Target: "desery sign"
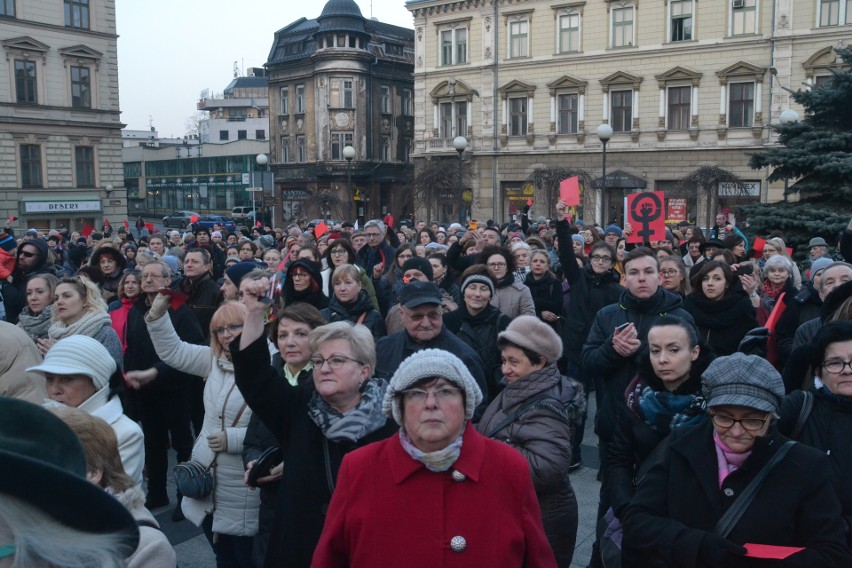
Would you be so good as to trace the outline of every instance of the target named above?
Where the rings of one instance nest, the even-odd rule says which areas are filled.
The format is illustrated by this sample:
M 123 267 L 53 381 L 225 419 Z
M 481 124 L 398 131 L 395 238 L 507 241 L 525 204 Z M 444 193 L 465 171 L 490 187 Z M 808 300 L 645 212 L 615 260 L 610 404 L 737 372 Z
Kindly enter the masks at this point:
M 77 212 L 97 212 L 101 211 L 101 202 L 98 200 L 74 201 L 68 200 L 56 200 L 52 201 L 24 201 L 24 213 L 61 213 L 70 211 Z

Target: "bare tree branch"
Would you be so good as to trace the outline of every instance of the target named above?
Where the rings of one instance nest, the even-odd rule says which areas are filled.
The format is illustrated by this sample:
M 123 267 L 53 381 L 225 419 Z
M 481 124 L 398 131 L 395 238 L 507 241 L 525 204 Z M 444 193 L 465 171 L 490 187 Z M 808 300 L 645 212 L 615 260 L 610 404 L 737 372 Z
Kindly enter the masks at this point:
M 559 185 L 562 180 L 575 176 L 579 177 L 580 184 L 584 189 L 584 200 L 588 203 L 593 203 L 593 192 L 590 191 L 594 177 L 585 170 L 577 168 L 548 168 L 544 169 L 536 169 L 529 175 L 528 179 L 543 195 L 546 205 L 538 210 L 547 211 L 550 217 L 559 196 Z M 590 210 L 584 203 L 584 211 Z
M 729 184 L 734 195 L 748 195 L 748 187 L 740 177 L 714 164 L 706 164 L 701 166 L 677 182 L 669 192 L 670 196 L 687 196 L 696 195 L 699 201 L 704 201 L 706 205 L 705 216 L 705 228 L 713 227 L 719 194 L 719 185 L 723 183 Z

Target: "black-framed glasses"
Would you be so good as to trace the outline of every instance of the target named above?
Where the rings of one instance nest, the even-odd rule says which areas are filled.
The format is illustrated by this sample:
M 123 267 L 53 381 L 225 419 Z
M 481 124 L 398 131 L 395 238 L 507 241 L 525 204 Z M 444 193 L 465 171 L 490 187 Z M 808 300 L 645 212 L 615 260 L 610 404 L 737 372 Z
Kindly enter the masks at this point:
M 345 255 L 349 252 L 348 251 L 344 249 L 332 249 L 330 253 L 331 255 L 340 256 Z
M 309 274 L 305 272 L 295 272 L 291 275 L 294 280 L 299 279 L 297 280 L 305 279 L 309 278 Z
M 848 365 L 851 372 L 852 370 L 852 361 L 831 360 L 823 362 L 822 367 L 827 371 L 831 373 L 838 374 L 842 373 Z
M 486 265 L 490 268 L 500 268 L 507 267 L 507 263 L 503 262 L 491 262 L 493 263 L 489 263 Z
M 332 370 L 339 370 L 346 362 L 351 361 L 363 366 L 363 362 L 353 358 L 343 355 L 336 354 L 326 358 L 317 355 L 310 358 L 312 365 L 316 370 L 320 370 L 325 363 L 327 362 L 329 366 Z
M 608 256 L 598 255 L 591 255 L 590 258 L 592 261 L 603 262 L 610 262 L 612 261 L 612 257 Z
M 723 414 L 711 413 L 711 419 L 714 424 L 715 425 L 721 428 L 730 428 L 734 426 L 734 424 L 739 423 L 745 430 L 752 431 L 757 431 L 763 428 L 769 417 L 763 418 L 751 418 L 737 419 Z
M 230 324 L 230 325 L 213 329 L 213 332 L 218 336 L 224 335 L 226 331 L 233 335 L 234 335 L 243 329 L 243 324 L 234 323 L 236 324 Z
M 670 277 L 675 276 L 680 272 L 676 269 L 669 269 L 665 270 L 660 270 L 659 273 L 664 277 Z

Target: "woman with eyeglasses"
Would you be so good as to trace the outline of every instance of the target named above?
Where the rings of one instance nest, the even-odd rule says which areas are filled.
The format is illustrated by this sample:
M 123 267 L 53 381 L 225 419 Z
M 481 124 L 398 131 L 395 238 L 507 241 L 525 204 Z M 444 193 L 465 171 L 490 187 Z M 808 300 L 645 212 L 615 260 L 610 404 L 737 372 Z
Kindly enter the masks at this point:
M 243 441 L 252 413 L 235 382 L 234 365 L 229 348 L 232 342 L 239 337 L 246 319 L 246 307 L 241 303 L 227 302 L 218 308 L 210 321 L 210 346 L 197 345 L 181 341 L 167 313 L 171 296 L 161 293 L 156 296 L 145 319 L 154 348 L 162 362 L 179 371 L 205 378 L 203 399 L 205 412 L 201 432 L 193 445 L 191 459 L 205 467 L 209 466 L 215 478 L 213 491 L 204 498 L 182 498 L 180 506 L 186 518 L 203 529 L 217 558 L 217 565 L 242 568 L 253 568 L 252 557 L 253 538 L 258 529 L 259 495 L 243 484 L 244 469 L 242 459 Z M 133 385 L 137 388 L 145 385 L 145 380 L 136 379 Z
M 241 290 L 248 313 L 240 340 L 231 345 L 237 384 L 252 410 L 275 436 L 281 448 L 285 465 L 280 485 L 276 519 L 270 537 L 265 566 L 289 566 L 304 568 L 309 567 L 337 481 L 337 473 L 344 455 L 357 448 L 388 437 L 396 431 L 382 412 L 382 402 L 387 385 L 385 381 L 372 378 L 376 357 L 374 339 L 365 326 L 354 326 L 349 322 L 338 322 L 318 327 L 310 333 L 308 340 L 312 356 L 313 380 L 300 387 L 280 379 L 279 373 L 272 367 L 264 329 L 264 317 L 267 305 L 258 299 L 265 296 L 269 283 L 267 279 L 241 283 Z
M 330 298 L 334 292 L 331 281 L 331 277 L 336 267 L 346 264 L 349 264 L 357 266 L 355 249 L 347 239 L 343 238 L 338 238 L 330 241 L 329 245 L 326 250 L 323 257 L 326 263 L 327 268 L 322 271 L 322 289 L 324 294 Z M 361 283 L 362 289 L 366 291 L 374 307 L 379 310 L 379 303 L 376 297 L 376 292 L 371 278 L 362 267 L 358 266 L 360 275 L 359 279 Z
M 322 292 L 322 279 L 320 265 L 312 260 L 304 259 L 297 259 L 290 264 L 283 280 L 280 296 L 282 307 L 299 302 L 305 302 L 321 310 L 327 307 L 329 299 Z
M 691 289 L 683 259 L 675 255 L 660 259 L 660 267 L 659 271 L 660 277 L 660 287 L 680 296 L 682 298 L 691 292 Z
M 515 259 L 507 247 L 489 246 L 483 249 L 479 256 L 479 263 L 486 265 L 490 274 L 496 283 L 497 290 L 491 300 L 491 304 L 510 318 L 514 318 L 520 315 L 535 315 L 535 306 L 529 289 L 522 283 L 515 281 Z
M 781 377 L 768 361 L 757 356 L 737 353 L 715 359 L 702 375 L 702 388 L 710 420 L 691 428 L 677 428 L 670 435 L 660 457 L 638 481 L 636 493 L 624 511 L 622 567 L 647 566 L 649 557 L 655 559 L 655 565 L 688 567 L 809 566 L 843 567 L 852 565 L 852 555 L 846 545 L 846 529 L 839 501 L 832 485 L 832 467 L 828 456 L 820 450 L 784 439 L 774 421 L 785 391 Z M 748 545 L 768 545 L 787 555 L 785 560 L 765 561 L 745 557 Z M 763 478 L 750 501 L 746 500 L 748 486 L 759 476 Z

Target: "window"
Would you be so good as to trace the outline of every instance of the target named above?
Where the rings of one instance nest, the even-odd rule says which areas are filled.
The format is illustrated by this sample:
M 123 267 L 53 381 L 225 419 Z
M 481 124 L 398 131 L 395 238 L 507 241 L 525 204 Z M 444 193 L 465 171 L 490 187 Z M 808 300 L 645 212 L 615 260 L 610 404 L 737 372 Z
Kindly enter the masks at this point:
M 559 31 L 558 29 L 559 38 L 558 53 L 564 53 L 577 52 L 580 48 L 580 13 L 573 13 L 559 16 Z
M 290 142 L 290 136 L 285 136 L 281 138 L 281 142 L 280 146 L 281 150 L 281 163 L 288 163 L 291 161 Z
M 331 134 L 331 159 L 338 161 L 344 160 L 343 153 L 343 149 L 347 146 L 351 146 L 353 142 L 354 136 L 352 132 L 335 132 Z
M 834 26 L 852 23 L 852 0 L 819 0 L 819 27 Z
M 296 141 L 297 149 L 297 162 L 302 163 L 307 162 L 307 157 L 306 140 L 304 136 L 299 136 Z
M 391 91 L 389 86 L 384 86 L 384 85 L 380 87 L 381 94 L 380 95 L 380 112 L 387 114 L 391 113 Z
M 89 0 L 64 0 L 64 11 L 65 27 L 81 29 L 89 29 Z
M 0 16 L 15 17 L 15 0 L 0 0 Z
M 76 188 L 90 188 L 95 187 L 95 171 L 94 148 L 89 146 L 76 146 L 75 152 Z
M 281 100 L 280 113 L 284 115 L 289 115 L 289 89 L 285 87 L 280 90 Z
M 329 106 L 333 108 L 353 108 L 353 79 L 333 79 L 330 80 L 330 89 Z
M 449 101 L 440 103 L 439 107 L 440 121 L 440 138 L 454 138 L 458 136 L 466 136 L 467 132 L 467 102 L 464 101 L 456 102 Z
M 32 61 L 22 60 L 15 60 L 15 75 L 16 101 L 19 103 L 37 103 L 36 63 Z
M 824 86 L 830 84 L 831 80 L 833 79 L 833 75 L 819 75 L 814 77 L 813 86 L 814 89 L 823 87 Z
M 266 138 L 264 129 L 256 129 L 255 135 L 255 139 L 258 140 L 265 140 Z
M 413 115 L 412 100 L 412 91 L 409 89 L 403 89 L 402 92 L 401 102 L 402 110 L 402 115 L 409 116 Z
M 243 140 L 247 139 L 247 131 L 245 130 L 238 130 L 237 134 L 238 134 L 237 140 Z
M 227 130 L 220 130 L 219 133 L 219 140 L 222 141 L 228 141 L 229 139 L 229 131 Z
M 305 113 L 306 104 L 305 97 L 305 85 L 296 85 L 296 107 L 295 111 L 297 114 L 301 114 Z
M 692 39 L 693 9 L 693 0 L 672 0 L 669 2 L 670 10 L 670 42 L 688 41 Z
M 390 141 L 390 137 L 382 137 L 381 142 L 381 162 L 390 162 L 391 160 Z
M 670 130 L 688 130 L 690 122 L 690 111 L 691 87 L 687 86 L 669 87 L 667 101 L 667 128 Z
M 523 136 L 527 134 L 527 111 L 528 99 L 525 97 L 509 98 L 509 136 Z
M 732 0 L 731 5 L 731 36 L 753 34 L 757 33 L 757 0 Z
M 444 30 L 440 32 L 441 65 L 449 65 L 467 63 L 467 28 L 455 28 L 457 29 Z
M 631 6 L 621 8 L 614 8 L 612 11 L 612 47 L 627 47 L 633 45 L 634 8 Z
M 528 20 L 509 22 L 509 57 L 512 58 L 528 56 L 528 46 L 529 24 Z
M 578 133 L 578 110 L 579 94 L 562 94 L 557 96 L 558 128 L 558 133 L 563 134 L 574 133 Z
M 614 132 L 629 132 L 632 128 L 632 108 L 633 90 L 627 90 L 625 91 L 611 91 L 611 120 L 610 124 Z
M 729 127 L 749 127 L 753 125 L 754 105 L 754 83 L 749 82 L 747 83 L 733 83 L 729 84 Z
M 91 108 L 90 68 L 86 67 L 71 66 L 70 70 L 71 76 L 71 82 L 72 108 Z
M 39 145 L 27 144 L 22 144 L 20 148 L 21 188 L 39 188 L 43 187 L 41 165 L 41 149 Z
M 399 152 L 398 161 L 406 163 L 410 163 L 410 153 L 413 142 L 412 138 L 408 137 L 404 137 L 400 146 L 398 150 Z

